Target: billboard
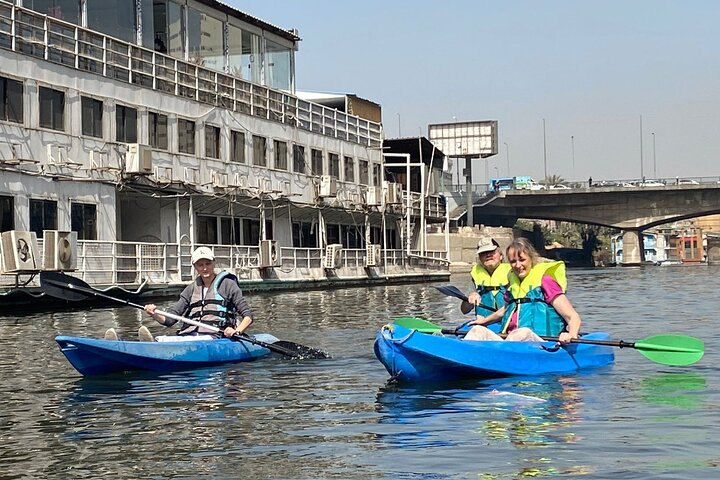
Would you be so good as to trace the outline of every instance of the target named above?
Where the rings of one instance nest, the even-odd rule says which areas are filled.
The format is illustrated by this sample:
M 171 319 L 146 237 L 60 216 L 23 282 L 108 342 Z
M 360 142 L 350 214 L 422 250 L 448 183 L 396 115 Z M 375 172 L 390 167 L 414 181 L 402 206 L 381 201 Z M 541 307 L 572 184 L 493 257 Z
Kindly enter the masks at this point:
M 450 157 L 486 157 L 498 154 L 498 146 L 497 121 L 475 121 L 473 122 L 458 122 L 439 124 L 432 124 L 428 126 L 428 137 L 431 142 L 446 155 Z

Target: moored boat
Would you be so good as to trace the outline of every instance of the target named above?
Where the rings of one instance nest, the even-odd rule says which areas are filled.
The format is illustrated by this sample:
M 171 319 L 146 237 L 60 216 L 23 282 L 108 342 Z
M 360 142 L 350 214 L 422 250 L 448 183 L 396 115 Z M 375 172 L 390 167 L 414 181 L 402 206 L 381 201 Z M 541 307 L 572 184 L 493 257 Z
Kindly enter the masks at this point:
M 271 353 L 269 349 L 242 339 L 235 340 L 225 339 L 153 342 L 122 341 L 66 336 L 59 336 L 55 339 L 61 351 L 76 370 L 85 376 L 130 371 L 176 371 L 217 365 L 225 363 L 244 362 L 251 361 Z M 253 337 L 260 342 L 271 344 L 279 340 L 270 334 L 258 334 Z
M 516 375 L 536 375 L 569 372 L 611 364 L 614 360 L 614 352 L 611 346 L 580 343 L 574 343 L 555 349 L 555 342 L 465 341 L 454 335 L 432 335 L 392 324 L 382 327 L 376 336 L 374 350 L 377 357 L 394 379 L 401 381 L 442 381 L 466 378 L 495 378 Z M 609 334 L 602 332 L 593 332 L 582 337 L 588 340 L 608 340 Z

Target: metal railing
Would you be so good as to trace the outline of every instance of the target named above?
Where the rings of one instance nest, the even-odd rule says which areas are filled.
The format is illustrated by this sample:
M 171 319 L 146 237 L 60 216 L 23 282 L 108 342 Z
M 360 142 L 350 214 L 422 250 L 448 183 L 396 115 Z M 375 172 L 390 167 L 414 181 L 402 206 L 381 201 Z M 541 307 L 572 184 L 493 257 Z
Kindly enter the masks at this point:
M 307 101 L 282 91 L 276 90 L 133 44 L 18 6 L 6 1 L 0 1 L 0 47 L 30 56 L 109 78 L 239 112 L 290 125 L 316 133 L 371 147 L 379 147 L 382 142 L 382 124 L 370 121 Z

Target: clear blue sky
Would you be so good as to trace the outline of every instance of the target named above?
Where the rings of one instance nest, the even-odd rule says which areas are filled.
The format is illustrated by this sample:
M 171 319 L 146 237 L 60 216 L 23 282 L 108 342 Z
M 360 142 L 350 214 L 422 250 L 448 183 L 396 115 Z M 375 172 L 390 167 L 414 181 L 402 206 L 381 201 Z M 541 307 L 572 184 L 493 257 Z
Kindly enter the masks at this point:
M 541 0 L 377 1 L 354 2 L 319 0 L 257 2 L 226 0 L 230 5 L 282 28 L 298 28 L 302 41 L 296 57 L 298 90 L 352 93 L 381 104 L 386 137 L 427 135 L 427 124 L 455 121 L 498 120 L 500 152 L 489 160 L 489 176 L 507 174 L 506 142 L 509 147 L 510 175 L 531 175 L 538 179 L 544 178 L 543 122 L 545 118 L 548 174 L 581 181 L 641 177 L 640 119 L 642 115 L 643 172 L 648 179 L 674 177 L 720 176 L 720 1 L 710 0 L 608 0 L 601 2 L 573 0 Z M 479 161 L 474 166 L 476 183 L 485 181 L 485 166 Z

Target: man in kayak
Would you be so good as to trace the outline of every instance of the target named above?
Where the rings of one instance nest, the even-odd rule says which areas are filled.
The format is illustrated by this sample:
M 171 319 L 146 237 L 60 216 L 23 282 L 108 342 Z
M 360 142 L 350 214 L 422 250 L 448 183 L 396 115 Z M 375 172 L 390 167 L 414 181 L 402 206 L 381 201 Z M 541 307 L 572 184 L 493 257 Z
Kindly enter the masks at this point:
M 470 323 L 473 327 L 465 337 L 465 340 L 503 340 L 499 335 L 491 331 L 485 326 L 502 320 L 502 333 L 507 333 L 506 340 L 525 341 L 541 341 L 540 336 L 557 336 L 560 343 L 565 344 L 578 337 L 581 323 L 580 317 L 565 294 L 567 284 L 564 262 L 540 262 L 539 254 L 525 237 L 514 240 L 507 248 L 507 254 L 512 270 L 506 295 L 506 306 L 491 314 Z
M 193 325 L 182 325 L 177 335 L 186 336 L 206 335 L 216 338 L 223 336 L 228 337 L 243 333 L 253 322 L 253 315 L 234 275 L 224 272 L 215 274 L 215 259 L 212 250 L 207 247 L 199 247 L 192 252 L 191 260 L 198 277 L 183 290 L 178 301 L 166 311 L 173 314 L 190 318 L 221 329 L 222 331 L 218 333 Z M 158 323 L 170 327 L 178 321 L 156 313 L 156 305 L 148 304 L 144 308 Z M 138 331 L 139 341 L 154 341 L 154 338 L 146 326 L 141 326 Z M 118 339 L 113 329 L 108 329 L 105 339 Z
M 503 263 L 503 257 L 498 242 L 492 238 L 484 237 L 478 243 L 477 253 L 479 261 L 473 265 L 470 273 L 476 289 L 468 295 L 468 300 L 461 303 L 461 310 L 464 315 L 475 308 L 475 314 L 481 317 L 489 315 L 505 305 L 504 295 L 508 282 L 508 276 L 512 267 L 507 263 Z

